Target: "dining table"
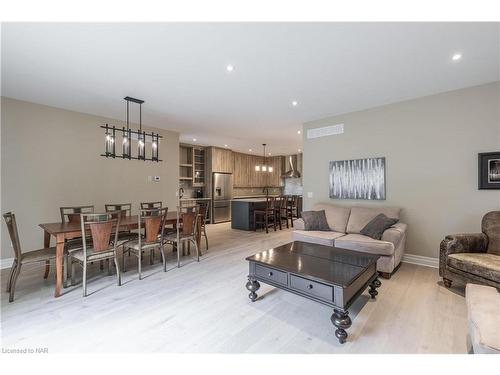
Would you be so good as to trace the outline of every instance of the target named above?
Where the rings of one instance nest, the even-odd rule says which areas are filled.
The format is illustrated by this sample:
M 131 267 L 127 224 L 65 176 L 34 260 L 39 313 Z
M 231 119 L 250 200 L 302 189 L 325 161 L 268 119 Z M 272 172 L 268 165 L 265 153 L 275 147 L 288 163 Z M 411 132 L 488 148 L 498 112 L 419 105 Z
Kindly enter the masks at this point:
M 56 241 L 56 262 L 55 266 L 56 272 L 55 297 L 60 297 L 63 284 L 63 266 L 64 248 L 66 240 L 83 236 L 82 235 L 81 223 L 57 222 L 52 223 L 44 223 L 38 225 L 44 230 L 44 247 L 46 248 L 50 247 L 50 243 L 51 237 L 54 237 Z M 138 215 L 131 215 L 120 218 L 120 230 L 132 230 L 138 228 Z M 175 228 L 178 219 L 181 224 L 182 222 L 182 214 L 177 219 L 177 211 L 169 211 L 164 225 L 173 225 Z M 198 247 L 200 243 L 201 233 L 198 229 L 197 237 Z

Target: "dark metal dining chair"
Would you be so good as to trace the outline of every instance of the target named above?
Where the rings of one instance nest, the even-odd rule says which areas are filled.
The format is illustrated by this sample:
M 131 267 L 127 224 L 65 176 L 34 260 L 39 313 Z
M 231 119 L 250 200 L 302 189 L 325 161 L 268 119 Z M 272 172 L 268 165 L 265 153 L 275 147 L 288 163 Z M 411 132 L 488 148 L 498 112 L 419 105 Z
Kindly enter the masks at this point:
M 136 239 L 127 242 L 123 244 L 124 252 L 129 252 L 133 254 L 137 257 L 138 265 L 138 272 L 139 280 L 142 280 L 142 256 L 144 251 L 150 250 L 150 260 L 153 256 L 153 251 L 157 248 L 159 248 L 161 253 L 164 271 L 166 271 L 166 259 L 164 251 L 164 246 L 165 223 L 167 216 L 168 208 L 161 208 L 157 209 L 141 209 L 138 218 L 138 227 L 139 231 L 136 235 Z M 122 263 L 125 270 L 125 258 L 123 253 Z M 144 234 L 142 234 L 142 230 L 144 227 Z
M 85 213 L 94 213 L 94 205 L 87 205 L 85 206 L 72 206 L 60 207 L 60 211 L 61 221 L 63 224 L 68 223 L 80 224 L 80 214 Z M 72 252 L 79 249 L 83 249 L 83 241 L 82 237 L 76 237 L 74 238 L 65 240 L 64 251 L 64 256 L 63 261 L 64 265 L 63 280 L 63 286 L 66 287 L 67 283 L 68 276 L 70 269 L 68 266 L 68 255 Z M 91 242 L 91 238 L 87 236 L 86 241 L 89 246 Z
M 121 216 L 113 217 L 112 213 L 90 213 L 80 215 L 82 238 L 91 237 L 91 245 L 87 246 L 87 241 L 83 241 L 83 248 L 71 252 L 69 255 L 71 267 L 71 284 L 74 285 L 74 264 L 80 264 L 83 269 L 83 278 L 82 282 L 83 290 L 83 296 L 87 297 L 87 272 L 88 264 L 95 261 L 114 260 L 117 273 L 117 282 L 119 287 L 121 284 L 121 274 L 119 266 L 117 250 L 117 242 Z
M 177 223 L 175 232 L 167 234 L 164 239 L 164 244 L 170 244 L 177 248 L 177 267 L 180 267 L 180 248 L 186 243 L 190 244 L 193 243 L 197 254 L 197 260 L 199 263 L 200 253 L 197 240 L 199 216 L 199 207 L 197 206 L 186 208 L 184 212 L 180 205 L 177 209 Z M 181 221 L 183 225 L 180 225 Z
M 3 215 L 6 223 L 14 252 L 14 260 L 12 265 L 7 283 L 6 291 L 9 293 L 9 301 L 13 303 L 16 283 L 21 270 L 21 266 L 25 264 L 38 263 L 45 263 L 45 270 L 44 279 L 48 279 L 50 261 L 56 259 L 56 247 L 42 249 L 26 252 L 22 252 L 15 215 L 11 212 L 9 212 Z
M 131 217 L 132 203 L 121 203 L 119 204 L 105 204 L 105 212 L 112 213 L 113 219 L 119 215 L 122 220 L 127 217 Z M 127 241 L 128 241 L 137 237 L 137 234 L 132 232 L 129 230 L 124 230 L 120 229 L 118 236 L 118 245 L 120 245 Z

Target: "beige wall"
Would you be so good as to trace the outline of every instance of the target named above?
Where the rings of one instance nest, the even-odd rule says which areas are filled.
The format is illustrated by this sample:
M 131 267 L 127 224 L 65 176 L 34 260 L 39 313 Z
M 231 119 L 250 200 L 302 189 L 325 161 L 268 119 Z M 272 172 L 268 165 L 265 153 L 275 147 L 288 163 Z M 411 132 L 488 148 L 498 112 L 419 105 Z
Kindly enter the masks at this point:
M 500 150 L 500 83 L 495 83 L 397 103 L 377 108 L 324 119 L 304 124 L 304 196 L 306 209 L 312 207 L 313 203 L 323 201 L 343 205 L 384 205 L 399 206 L 403 208 L 402 220 L 409 224 L 407 253 L 437 258 L 440 240 L 447 234 L 461 232 L 476 232 L 480 230 L 480 221 L 483 213 L 500 208 L 500 190 L 478 190 L 477 153 Z M 335 200 L 329 199 L 329 161 L 370 157 L 386 156 L 386 201 Z M 307 140 L 305 134 L 307 129 L 342 123 L 345 127 L 345 134 Z M 307 198 L 307 192 L 313 192 L 313 198 Z
M 160 157 L 164 161 L 157 163 L 132 160 L 109 159 L 99 156 L 103 152 L 104 142 L 103 130 L 98 126 L 107 123 L 122 126 L 122 122 L 95 116 L 6 98 L 2 98 L 1 109 L 1 176 L 2 180 L 1 201 L 2 213 L 12 210 L 16 215 L 23 249 L 30 250 L 43 247 L 43 234 L 38 223 L 60 221 L 59 206 L 95 204 L 96 210 L 104 210 L 104 203 L 132 203 L 136 212 L 140 201 L 162 200 L 166 206 L 174 208 L 176 204 L 176 190 L 178 182 L 179 133 L 156 129 L 164 138 L 160 141 Z M 5 224 L 2 223 L 1 259 L 11 258 L 13 255 Z M 157 183 L 148 181 L 148 176 L 160 175 L 161 181 Z

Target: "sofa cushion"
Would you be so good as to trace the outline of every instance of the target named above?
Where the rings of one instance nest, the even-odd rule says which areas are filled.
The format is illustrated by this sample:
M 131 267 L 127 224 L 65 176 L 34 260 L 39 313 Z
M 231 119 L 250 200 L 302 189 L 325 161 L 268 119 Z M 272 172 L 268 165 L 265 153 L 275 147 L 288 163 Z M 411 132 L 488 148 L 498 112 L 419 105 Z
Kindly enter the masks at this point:
M 324 209 L 319 211 L 303 211 L 301 215 L 304 222 L 304 229 L 307 231 L 330 231 L 330 228 L 327 222 Z
M 293 233 L 293 241 L 301 241 L 305 242 L 325 245 L 329 246 L 333 246 L 335 239 L 344 235 L 343 233 L 335 232 L 331 231 L 325 232 L 327 231 L 316 231 L 295 230 Z
M 466 285 L 466 297 L 467 313 L 469 332 L 473 348 L 475 353 L 493 353 L 500 354 L 500 326 L 499 322 L 500 312 L 500 295 L 495 288 L 481 285 L 469 284 Z
M 360 232 L 360 234 L 365 235 L 376 240 L 380 240 L 385 230 L 389 228 L 393 225 L 397 223 L 398 219 L 389 218 L 384 214 L 379 214 L 368 223 Z
M 393 256 L 395 247 L 393 243 L 386 241 L 376 240 L 364 235 L 358 234 L 348 234 L 341 237 L 335 239 L 334 244 L 337 247 L 358 251 L 373 254 L 388 256 Z
M 500 282 L 500 256 L 486 253 L 457 253 L 448 255 L 447 260 L 448 266 L 483 278 L 497 282 Z
M 397 219 L 399 220 L 400 214 L 400 208 L 390 207 L 352 207 L 347 226 L 346 232 L 352 234 L 360 234 L 361 230 L 374 218 L 381 213 L 386 215 L 387 217 Z
M 328 224 L 331 230 L 338 232 L 345 233 L 351 209 L 348 207 L 344 207 L 336 206 L 331 204 L 323 203 L 319 203 L 314 205 L 313 210 L 324 210 Z

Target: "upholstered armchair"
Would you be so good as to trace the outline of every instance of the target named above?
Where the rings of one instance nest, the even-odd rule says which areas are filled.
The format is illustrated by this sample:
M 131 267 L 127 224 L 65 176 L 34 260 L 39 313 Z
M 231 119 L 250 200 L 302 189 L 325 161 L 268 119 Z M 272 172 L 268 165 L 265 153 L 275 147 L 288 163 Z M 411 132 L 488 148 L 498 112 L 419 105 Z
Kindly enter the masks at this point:
M 442 241 L 440 246 L 439 273 L 446 287 L 451 287 L 453 281 L 465 283 L 469 282 L 492 286 L 500 290 L 500 211 L 492 211 L 483 216 L 481 228 L 483 233 L 471 234 L 461 234 L 449 235 Z

